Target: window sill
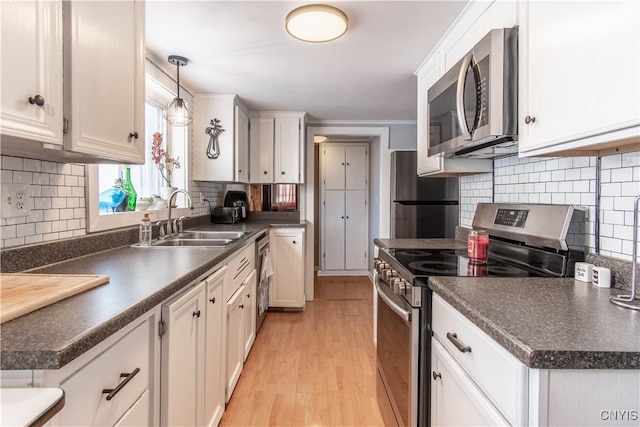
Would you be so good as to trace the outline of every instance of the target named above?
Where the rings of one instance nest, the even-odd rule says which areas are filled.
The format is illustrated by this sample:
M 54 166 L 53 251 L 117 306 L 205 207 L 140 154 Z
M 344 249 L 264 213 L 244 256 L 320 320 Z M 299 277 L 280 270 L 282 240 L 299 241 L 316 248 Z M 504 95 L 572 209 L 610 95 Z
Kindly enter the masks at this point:
M 109 214 L 95 215 L 93 221 L 88 224 L 88 232 L 96 232 L 136 225 L 140 223 L 145 213 L 150 214 L 151 222 L 162 221 L 166 220 L 168 216 L 168 209 L 163 209 L 159 210 L 153 210 L 126 212 L 121 212 L 113 214 Z M 182 208 L 172 208 L 172 217 L 177 218 L 181 216 L 191 216 L 192 210 L 186 207 Z

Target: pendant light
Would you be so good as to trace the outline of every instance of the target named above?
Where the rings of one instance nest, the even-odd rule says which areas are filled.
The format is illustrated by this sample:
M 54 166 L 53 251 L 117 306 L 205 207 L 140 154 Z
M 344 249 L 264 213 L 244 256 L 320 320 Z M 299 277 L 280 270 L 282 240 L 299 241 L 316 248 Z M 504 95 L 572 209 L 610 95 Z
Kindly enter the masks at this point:
M 188 62 L 187 58 L 175 55 L 170 55 L 168 58 L 169 63 L 177 66 L 177 95 L 164 111 L 163 116 L 171 126 L 180 127 L 188 126 L 193 120 L 188 108 L 187 102 L 180 97 L 180 66 L 186 66 Z
M 287 32 L 293 37 L 303 41 L 320 43 L 334 40 L 345 34 L 348 28 L 348 19 L 345 13 L 341 10 L 332 6 L 321 4 L 312 4 L 296 8 L 287 15 L 285 27 Z

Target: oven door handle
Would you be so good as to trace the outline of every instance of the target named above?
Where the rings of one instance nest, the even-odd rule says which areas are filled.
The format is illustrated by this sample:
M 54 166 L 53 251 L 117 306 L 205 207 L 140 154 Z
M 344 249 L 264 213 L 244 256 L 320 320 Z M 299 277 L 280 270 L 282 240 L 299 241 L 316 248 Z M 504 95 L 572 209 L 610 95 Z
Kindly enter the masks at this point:
M 383 300 L 395 313 L 404 318 L 407 323 L 411 323 L 411 312 L 406 310 L 399 306 L 390 299 L 380 287 L 376 280 L 376 289 L 378 294 Z

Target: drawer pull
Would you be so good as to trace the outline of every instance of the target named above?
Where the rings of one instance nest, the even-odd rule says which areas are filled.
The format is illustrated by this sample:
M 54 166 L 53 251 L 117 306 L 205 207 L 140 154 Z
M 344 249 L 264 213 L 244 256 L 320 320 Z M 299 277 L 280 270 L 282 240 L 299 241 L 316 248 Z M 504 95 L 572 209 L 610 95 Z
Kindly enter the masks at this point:
M 106 396 L 106 400 L 109 401 L 115 397 L 117 393 L 125 387 L 131 380 L 135 375 L 139 373 L 140 369 L 136 368 L 135 370 L 130 373 L 120 373 L 120 377 L 125 379 L 117 385 L 117 387 L 113 389 L 103 389 L 102 394 L 109 394 Z
M 433 370 L 432 375 L 433 379 L 436 380 L 439 378 L 441 378 L 441 373 L 437 373 L 434 371 Z
M 471 349 L 472 350 L 470 346 L 465 346 L 458 338 L 456 333 L 447 333 L 447 337 L 454 345 L 460 352 L 464 353 L 471 352 Z

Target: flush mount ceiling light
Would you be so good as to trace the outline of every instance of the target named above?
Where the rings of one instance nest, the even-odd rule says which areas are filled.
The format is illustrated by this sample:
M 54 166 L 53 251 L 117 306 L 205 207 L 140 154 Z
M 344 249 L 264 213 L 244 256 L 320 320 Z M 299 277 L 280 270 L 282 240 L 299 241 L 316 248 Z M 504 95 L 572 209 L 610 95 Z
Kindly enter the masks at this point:
M 315 135 L 314 138 L 314 143 L 320 143 L 324 142 L 328 139 L 327 136 L 321 135 Z
M 177 95 L 165 110 L 163 116 L 171 126 L 181 127 L 188 126 L 193 120 L 188 108 L 187 102 L 180 97 L 180 74 L 179 70 L 181 66 L 186 66 L 188 62 L 187 58 L 175 55 L 168 56 L 169 63 L 177 66 Z
M 345 13 L 339 9 L 331 6 L 318 4 L 312 4 L 299 7 L 290 12 L 286 18 L 286 31 L 293 37 L 300 40 L 310 42 L 325 42 L 337 39 L 347 32 L 348 26 L 348 19 Z

